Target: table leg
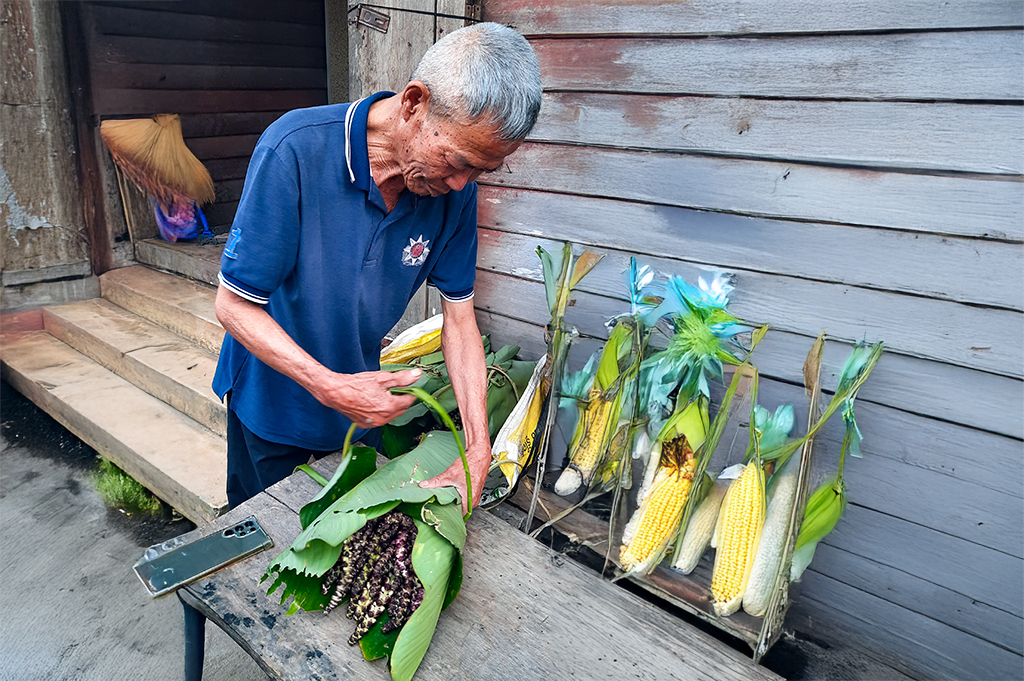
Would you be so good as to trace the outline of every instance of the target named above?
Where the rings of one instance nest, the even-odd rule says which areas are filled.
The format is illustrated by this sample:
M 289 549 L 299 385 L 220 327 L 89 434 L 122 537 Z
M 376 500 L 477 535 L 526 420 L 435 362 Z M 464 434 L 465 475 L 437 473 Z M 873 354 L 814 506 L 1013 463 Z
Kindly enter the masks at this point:
M 184 616 L 185 662 L 185 681 L 201 681 L 203 668 L 205 639 L 205 630 L 206 616 L 180 598 L 183 608 Z

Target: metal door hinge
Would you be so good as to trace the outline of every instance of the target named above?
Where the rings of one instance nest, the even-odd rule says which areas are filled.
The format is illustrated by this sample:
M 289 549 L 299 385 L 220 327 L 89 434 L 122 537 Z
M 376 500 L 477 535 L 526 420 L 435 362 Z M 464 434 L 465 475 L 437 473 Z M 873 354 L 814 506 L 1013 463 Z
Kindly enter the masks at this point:
M 349 22 L 365 26 L 383 33 L 387 33 L 391 19 L 389 15 L 375 10 L 364 4 L 360 4 L 349 10 Z

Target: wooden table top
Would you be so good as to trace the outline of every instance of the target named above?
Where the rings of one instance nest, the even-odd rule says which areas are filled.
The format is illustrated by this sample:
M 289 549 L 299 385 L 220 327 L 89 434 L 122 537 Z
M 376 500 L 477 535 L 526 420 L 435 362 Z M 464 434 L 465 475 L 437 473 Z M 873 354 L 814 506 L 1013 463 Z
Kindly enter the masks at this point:
M 464 555 L 464 582 L 458 599 L 441 615 L 434 638 L 415 678 L 420 681 L 536 679 L 648 680 L 681 679 L 780 679 L 745 655 L 544 546 L 488 512 L 473 513 Z M 258 583 L 268 565 L 300 532 L 298 510 L 319 491 L 319 486 L 302 472 L 293 475 L 194 533 L 196 538 L 213 533 L 253 514 L 274 542 L 273 548 L 227 567 L 179 591 L 181 598 L 227 632 L 273 679 L 390 679 L 383 661 L 365 662 L 357 646 L 346 643 L 354 625 L 340 610 L 325 618 L 320 612 L 285 615 L 287 608 L 278 603 L 280 591 L 268 599 L 265 584 Z M 333 454 L 313 466 L 329 478 L 341 457 Z

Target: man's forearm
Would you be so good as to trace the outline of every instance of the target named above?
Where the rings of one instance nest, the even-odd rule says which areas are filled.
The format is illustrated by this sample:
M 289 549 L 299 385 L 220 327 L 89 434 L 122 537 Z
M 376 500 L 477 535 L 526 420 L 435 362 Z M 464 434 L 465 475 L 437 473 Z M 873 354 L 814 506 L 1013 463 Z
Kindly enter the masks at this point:
M 485 355 L 471 302 L 453 304 L 445 302 L 443 306 L 445 316 L 442 331 L 442 347 L 453 390 L 458 404 L 466 439 L 467 449 L 477 452 L 479 456 L 490 455 L 490 441 L 487 412 L 487 381 Z
M 344 414 L 360 428 L 377 427 L 389 422 L 405 411 L 416 399 L 411 396 L 390 394 L 390 388 L 410 385 L 421 375 L 419 370 L 390 373 L 375 371 L 345 374 L 335 372 L 323 365 L 302 349 L 262 307 L 247 301 L 221 286 L 217 295 L 216 310 L 218 318 L 229 333 L 260 361 L 286 376 L 292 378 L 322 404 Z
M 218 319 L 228 333 L 264 364 L 289 377 L 316 396 L 316 387 L 324 382 L 325 375 L 330 372 L 300 347 L 261 306 L 242 298 L 221 286 L 217 291 L 216 310 Z

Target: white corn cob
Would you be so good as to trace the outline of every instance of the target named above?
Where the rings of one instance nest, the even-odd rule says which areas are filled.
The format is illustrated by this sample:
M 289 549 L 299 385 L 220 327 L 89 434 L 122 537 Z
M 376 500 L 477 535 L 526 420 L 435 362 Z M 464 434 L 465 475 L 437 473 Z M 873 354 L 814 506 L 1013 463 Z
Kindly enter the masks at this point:
M 795 466 L 788 466 L 775 486 L 769 506 L 760 542 L 742 604 L 745 611 L 756 617 L 763 617 L 767 610 L 770 602 L 785 548 L 792 507 L 796 496 L 799 468 Z
M 726 486 L 716 482 L 692 514 L 682 539 L 682 544 L 678 558 L 674 565 L 675 569 L 687 574 L 693 571 L 705 551 L 713 533 L 720 513 L 721 505 L 727 490 Z

